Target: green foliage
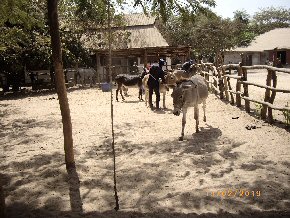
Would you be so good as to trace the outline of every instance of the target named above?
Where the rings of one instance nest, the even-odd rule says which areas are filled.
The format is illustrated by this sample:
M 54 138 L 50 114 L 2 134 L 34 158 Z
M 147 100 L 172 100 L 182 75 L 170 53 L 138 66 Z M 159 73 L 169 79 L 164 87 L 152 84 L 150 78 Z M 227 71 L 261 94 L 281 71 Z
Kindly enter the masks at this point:
M 266 8 L 262 9 L 253 16 L 252 24 L 257 34 L 261 34 L 276 28 L 283 28 L 290 27 L 290 9 L 288 8 L 284 8 L 278 7 L 280 8 L 268 7 L 270 8 Z
M 70 32 L 62 32 L 62 41 L 63 45 L 62 49 L 63 57 L 63 62 L 64 68 L 68 68 L 74 66 L 77 62 L 79 65 L 79 67 L 85 67 L 92 66 L 92 59 L 91 59 L 89 51 L 85 49 L 78 36 Z
M 218 52 L 237 46 L 247 46 L 256 35 L 277 27 L 290 27 L 290 10 L 282 8 L 268 8 L 256 13 L 253 19 L 244 11 L 236 11 L 233 19 L 223 19 L 212 12 L 209 8 L 215 6 L 215 0 L 134 0 L 134 5 L 143 7 L 145 13 L 149 13 L 161 18 L 165 22 L 158 25 L 170 45 L 191 45 L 196 55 L 206 55 L 213 56 Z M 26 65 L 27 70 L 48 69 L 52 66 L 49 30 L 47 24 L 47 10 L 46 1 L 32 0 L 1 0 L 0 15 L 0 71 L 10 75 L 20 75 Z M 108 35 L 106 31 L 108 19 L 107 5 L 111 3 L 112 27 L 119 27 L 120 31 L 113 32 L 113 48 L 124 48 L 131 35 L 121 28 L 124 24 L 123 16 L 116 8 L 121 8 L 125 4 L 130 4 L 127 0 L 59 0 L 59 20 L 61 32 L 63 59 L 64 67 L 72 67 L 78 62 L 80 66 L 93 66 L 89 48 L 84 42 L 84 35 L 94 43 L 94 49 L 99 45 L 103 48 L 107 48 L 108 42 Z M 98 37 L 93 39 L 92 35 Z
M 255 113 L 261 120 L 261 114 L 263 106 L 263 105 L 259 103 L 255 103 Z
M 176 16 L 180 17 L 184 21 L 188 21 L 194 19 L 196 16 L 197 12 L 204 12 L 208 11 L 208 5 L 209 7 L 213 7 L 216 5 L 215 0 L 186 0 L 182 1 L 176 0 L 141 0 L 135 0 L 134 6 L 141 6 L 143 9 L 145 13 L 151 12 L 151 14 L 158 16 L 160 16 L 164 22 L 167 22 L 170 17 L 172 16 Z
M 205 12 L 198 12 L 195 18 L 186 22 L 185 22 L 183 18 L 174 16 L 170 17 L 166 24 L 161 25 L 160 29 L 163 35 L 169 43 L 169 44 L 174 46 L 183 45 L 190 45 L 194 49 L 194 53 L 201 55 L 205 55 L 214 56 L 217 52 L 234 47 L 236 39 L 234 34 L 235 30 L 235 26 L 231 20 L 227 19 L 223 19 L 217 16 L 211 11 Z
M 244 10 L 240 11 L 239 10 L 234 12 L 234 19 L 232 20 L 233 30 L 232 34 L 234 35 L 234 46 L 240 47 L 249 45 L 251 41 L 255 38 L 256 35 L 253 30 L 251 25 L 250 24 L 250 15 L 245 11 Z

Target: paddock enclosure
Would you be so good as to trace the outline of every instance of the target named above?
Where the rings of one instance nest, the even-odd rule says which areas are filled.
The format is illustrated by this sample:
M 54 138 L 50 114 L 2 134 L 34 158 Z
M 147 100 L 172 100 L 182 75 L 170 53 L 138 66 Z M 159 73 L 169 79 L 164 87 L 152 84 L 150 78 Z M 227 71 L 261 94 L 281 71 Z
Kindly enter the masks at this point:
M 255 112 L 247 113 L 244 108 L 239 108 L 224 100 L 220 100 L 220 95 L 210 94 L 207 103 L 207 122 L 200 121 L 200 132 L 195 134 L 195 123 L 192 107 L 188 112 L 184 141 L 178 142 L 181 126 L 181 116 L 174 116 L 171 94 L 172 89 L 167 93 L 166 100 L 167 109 L 152 111 L 146 107 L 144 102 L 138 101 L 138 88 L 129 88 L 129 95 L 124 102 L 114 102 L 114 122 L 117 174 L 117 185 L 120 208 L 118 212 L 114 212 L 113 173 L 113 165 L 111 143 L 110 92 L 104 92 L 96 88 L 71 90 L 68 94 L 72 120 L 76 166 L 76 171 L 68 174 L 65 168 L 61 117 L 56 94 L 43 93 L 39 95 L 0 101 L 1 135 L 0 157 L 1 181 L 3 185 L 8 217 L 189 217 L 194 217 L 200 214 L 206 217 L 225 216 L 237 217 L 249 214 L 255 214 L 261 217 L 275 215 L 289 215 L 290 177 L 290 134 L 285 125 L 278 122 L 273 125 L 257 118 Z

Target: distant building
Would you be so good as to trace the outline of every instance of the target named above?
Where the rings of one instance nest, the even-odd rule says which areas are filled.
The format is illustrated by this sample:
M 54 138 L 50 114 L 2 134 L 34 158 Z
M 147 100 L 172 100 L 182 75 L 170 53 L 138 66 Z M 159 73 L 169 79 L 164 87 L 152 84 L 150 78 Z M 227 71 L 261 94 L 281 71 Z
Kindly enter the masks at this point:
M 171 66 L 171 57 L 175 57 L 177 56 L 184 61 L 188 56 L 189 58 L 190 47 L 186 46 L 175 47 L 169 46 L 167 42 L 161 34 L 157 27 L 157 19 L 152 16 L 147 16 L 144 14 L 132 14 L 124 15 L 124 22 L 123 26 L 113 26 L 112 30 L 116 36 L 114 37 L 114 41 L 112 57 L 113 72 L 114 74 L 125 73 L 133 73 L 137 72 L 131 67 L 136 63 L 141 73 L 143 66 L 147 63 L 151 63 L 158 60 L 160 57 L 166 59 L 167 64 Z M 106 30 L 96 30 L 94 36 L 93 34 L 89 36 L 85 35 L 82 39 L 86 47 L 92 50 L 95 55 L 97 68 L 96 68 L 101 81 L 108 78 L 108 74 L 106 73 L 106 69 L 108 53 L 108 46 L 104 41 L 104 34 L 108 31 Z M 122 40 L 121 37 L 126 38 L 126 40 Z
M 253 40 L 249 46 L 245 47 L 239 47 L 234 49 L 230 51 L 226 51 L 224 54 L 224 64 L 233 63 L 238 63 L 242 61 L 241 55 L 239 54 L 244 54 L 245 65 L 263 65 L 269 62 L 273 62 L 275 66 L 280 65 L 286 67 L 290 67 L 290 28 L 278 28 L 257 36 L 255 40 Z

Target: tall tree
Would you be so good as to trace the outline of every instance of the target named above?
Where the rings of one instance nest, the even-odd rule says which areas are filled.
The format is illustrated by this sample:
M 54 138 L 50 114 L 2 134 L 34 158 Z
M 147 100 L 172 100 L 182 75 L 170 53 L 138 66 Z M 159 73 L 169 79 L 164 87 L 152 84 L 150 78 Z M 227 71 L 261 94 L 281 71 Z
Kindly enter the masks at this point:
M 190 20 L 184 21 L 182 17 L 178 16 L 171 16 L 165 24 L 161 26 L 161 30 L 164 37 L 166 38 L 170 45 L 176 46 L 181 45 L 188 45 L 193 48 L 193 52 L 195 56 L 200 55 L 205 55 L 214 56 L 217 52 L 225 50 L 233 47 L 235 41 L 233 32 L 235 27 L 230 19 L 223 19 L 210 11 L 204 12 L 197 12 L 195 18 Z
M 255 27 L 256 33 L 261 34 L 276 28 L 283 28 L 290 27 L 290 8 L 280 8 L 282 7 L 276 8 L 272 7 L 268 7 L 268 8 L 261 9 L 259 12 L 255 13 L 253 17 L 252 22 Z
M 162 20 L 166 22 L 171 15 L 180 15 L 184 21 L 195 18 L 197 12 L 206 11 L 208 10 L 208 5 L 209 7 L 213 7 L 216 5 L 215 0 L 186 0 L 182 1 L 178 0 L 135 0 L 134 2 L 134 6 L 141 6 L 146 14 L 147 13 L 149 12 L 153 14 L 154 15 L 161 16 Z
M 53 62 L 55 73 L 55 79 L 57 92 L 59 100 L 60 108 L 62 117 L 63 129 L 64 141 L 65 161 L 67 169 L 76 167 L 75 166 L 74 156 L 73 149 L 72 126 L 70 112 L 65 83 L 63 71 L 62 55 L 61 48 L 61 43 L 59 30 L 58 13 L 58 0 L 48 0 L 47 3 L 48 13 L 48 17 L 50 30 L 51 40 L 52 54 Z
M 233 26 L 233 31 L 232 33 L 234 37 L 234 45 L 239 47 L 241 46 L 245 46 L 249 45 L 256 35 L 254 29 L 253 31 L 253 27 L 250 22 L 250 15 L 244 10 L 238 10 L 234 12 L 234 16 L 232 24 Z

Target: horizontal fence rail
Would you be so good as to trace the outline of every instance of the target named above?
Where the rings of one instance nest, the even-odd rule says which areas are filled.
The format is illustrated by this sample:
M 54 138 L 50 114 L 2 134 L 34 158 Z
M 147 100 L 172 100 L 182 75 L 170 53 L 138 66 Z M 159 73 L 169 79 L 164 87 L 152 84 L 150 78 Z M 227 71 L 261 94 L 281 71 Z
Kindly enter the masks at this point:
M 203 63 L 199 64 L 196 64 L 198 71 L 206 80 L 210 89 L 221 98 L 231 102 L 231 104 L 236 104 L 237 108 L 242 106 L 242 98 L 245 102 L 245 110 L 250 113 L 250 102 L 258 103 L 262 106 L 261 111 L 261 118 L 266 119 L 271 123 L 273 123 L 273 110 L 278 110 L 284 113 L 290 113 L 290 107 L 280 107 L 274 104 L 276 93 L 290 93 L 290 89 L 277 88 L 277 72 L 285 73 L 286 74 L 290 74 L 290 69 L 273 67 L 265 65 L 243 66 L 240 64 L 231 64 L 215 67 L 213 63 Z M 248 81 L 248 70 L 252 70 L 255 69 L 266 69 L 268 73 L 267 74 L 266 83 L 267 84 L 263 85 Z M 249 86 L 253 86 L 265 89 L 264 100 L 260 100 L 250 97 Z M 237 80 L 235 88 L 234 89 L 231 83 L 231 79 Z M 232 75 L 231 73 L 234 69 L 237 73 L 237 75 Z

